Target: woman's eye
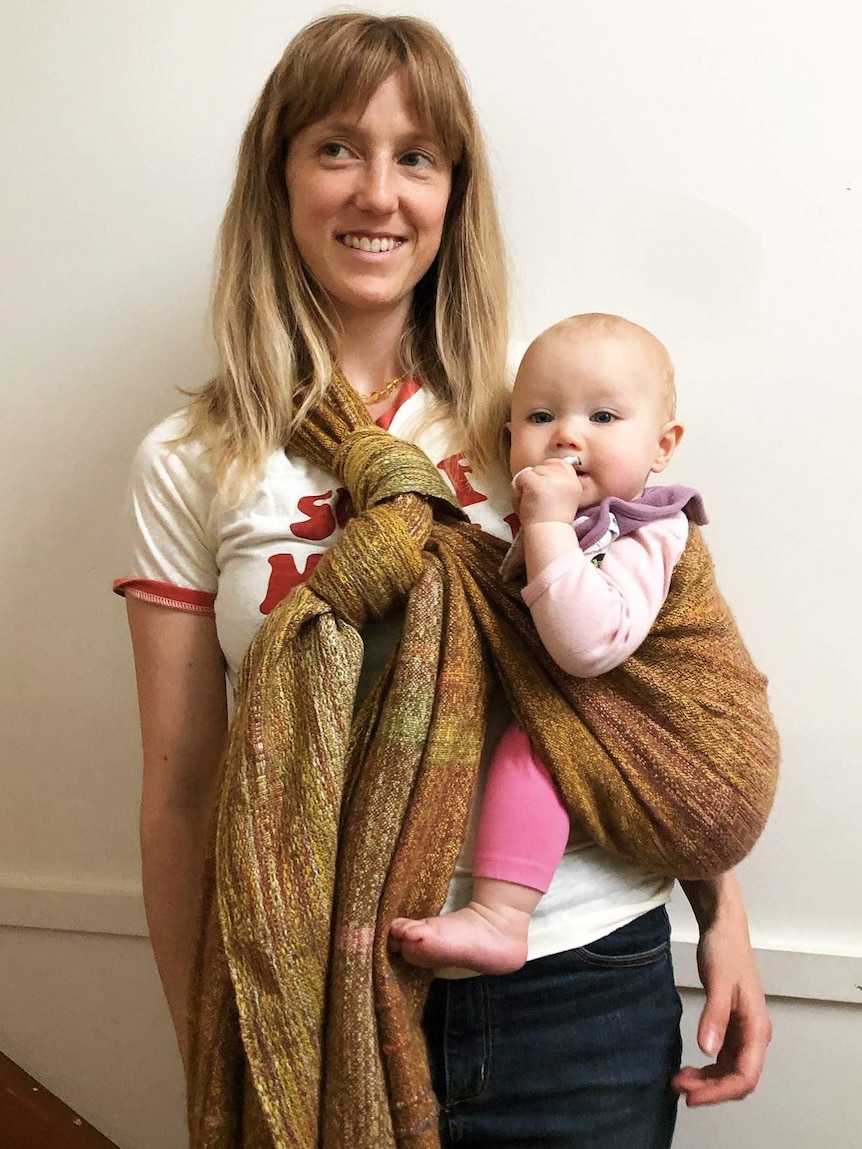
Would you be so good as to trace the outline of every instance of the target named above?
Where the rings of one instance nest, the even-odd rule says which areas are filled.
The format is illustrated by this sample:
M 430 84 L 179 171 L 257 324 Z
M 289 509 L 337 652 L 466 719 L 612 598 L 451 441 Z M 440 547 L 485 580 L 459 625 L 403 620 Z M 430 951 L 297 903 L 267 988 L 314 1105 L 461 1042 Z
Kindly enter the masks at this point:
M 543 424 L 553 421 L 553 416 L 550 412 L 544 411 L 530 413 L 529 422 L 536 424 Z
M 333 159 L 342 158 L 347 154 L 347 148 L 342 144 L 335 142 L 327 142 L 322 145 L 320 150 L 322 156 Z
M 616 418 L 614 414 L 608 411 L 596 411 L 591 417 L 591 421 L 602 424 L 608 424 L 614 422 Z
M 431 156 L 421 152 L 413 151 L 404 154 L 401 158 L 401 163 L 405 166 L 413 168 L 424 168 L 434 166 L 434 161 Z

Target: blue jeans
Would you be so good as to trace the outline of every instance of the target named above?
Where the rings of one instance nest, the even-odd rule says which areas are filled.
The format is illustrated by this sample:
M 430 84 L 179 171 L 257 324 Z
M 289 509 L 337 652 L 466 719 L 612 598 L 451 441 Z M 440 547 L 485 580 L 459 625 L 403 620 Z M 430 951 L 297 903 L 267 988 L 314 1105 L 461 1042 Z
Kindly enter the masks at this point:
M 528 962 L 520 972 L 504 976 L 481 976 L 460 980 L 434 979 L 423 1019 L 433 1081 L 441 1109 L 441 1145 L 494 1149 L 664 1149 L 671 1144 L 677 1104 L 668 1082 L 680 1065 L 680 1001 L 675 988 L 669 949 L 669 921 L 663 906 L 588 946 Z

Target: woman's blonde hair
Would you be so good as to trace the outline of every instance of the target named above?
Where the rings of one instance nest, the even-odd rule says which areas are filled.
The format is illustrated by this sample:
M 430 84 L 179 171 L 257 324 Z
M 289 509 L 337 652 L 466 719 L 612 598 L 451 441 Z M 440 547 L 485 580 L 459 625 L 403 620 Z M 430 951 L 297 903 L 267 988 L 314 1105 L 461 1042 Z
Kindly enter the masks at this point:
M 191 399 L 187 435 L 208 445 L 218 489 L 228 501 L 238 502 L 258 478 L 271 452 L 286 444 L 308 410 L 324 396 L 330 381 L 338 340 L 337 318 L 328 298 L 303 265 L 292 233 L 286 175 L 287 148 L 297 132 L 338 110 L 364 108 L 380 84 L 394 72 L 404 69 L 419 120 L 440 140 L 453 165 L 451 192 L 438 257 L 415 289 L 411 319 L 400 348 L 402 366 L 427 386 L 458 433 L 457 445 L 479 470 L 496 466 L 496 446 L 508 399 L 505 384 L 508 319 L 507 267 L 485 147 L 461 70 L 448 43 L 432 25 L 415 18 L 346 13 L 320 18 L 297 33 L 267 81 L 242 140 L 236 178 L 220 232 L 220 256 L 213 297 L 213 325 L 220 361 L 219 373 Z

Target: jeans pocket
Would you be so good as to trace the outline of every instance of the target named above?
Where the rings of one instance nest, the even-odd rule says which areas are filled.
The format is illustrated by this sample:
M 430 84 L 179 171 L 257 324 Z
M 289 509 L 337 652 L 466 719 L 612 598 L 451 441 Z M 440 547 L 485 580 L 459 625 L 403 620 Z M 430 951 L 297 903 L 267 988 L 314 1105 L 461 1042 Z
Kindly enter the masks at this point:
M 670 925 L 665 906 L 660 906 L 607 935 L 575 950 L 581 960 L 592 967 L 616 968 L 646 966 L 659 962 L 670 953 Z

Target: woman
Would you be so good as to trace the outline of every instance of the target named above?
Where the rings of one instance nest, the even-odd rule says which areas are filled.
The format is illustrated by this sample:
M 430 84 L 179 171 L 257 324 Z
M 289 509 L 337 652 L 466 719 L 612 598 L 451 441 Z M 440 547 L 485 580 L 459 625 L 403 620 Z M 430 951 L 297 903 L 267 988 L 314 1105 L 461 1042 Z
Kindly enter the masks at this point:
M 187 409 L 149 434 L 140 451 L 134 477 L 135 546 L 132 571 L 116 588 L 127 596 L 145 752 L 141 828 L 145 899 L 155 954 L 189 1076 L 193 1145 L 435 1145 L 437 1119 L 410 1103 L 428 1071 L 389 1054 L 422 1006 L 425 987 L 385 961 L 385 920 L 430 905 L 457 861 L 470 785 L 452 785 L 451 834 L 421 847 L 440 856 L 416 869 L 415 903 L 391 902 L 398 884 L 383 865 L 371 919 L 347 911 L 367 886 L 349 830 L 338 837 L 338 818 L 383 794 L 364 859 L 372 866 L 386 834 L 394 872 L 419 856 L 411 795 L 430 775 L 412 775 L 399 799 L 394 772 L 413 747 L 372 759 L 382 729 L 427 695 L 387 664 L 401 625 L 391 601 L 408 601 L 403 646 L 416 629 L 414 582 L 432 597 L 427 549 L 391 543 L 394 504 L 417 533 L 438 529 L 409 516 L 419 489 L 447 522 L 457 566 L 495 554 L 486 534 L 460 531 L 448 492 L 409 452 L 397 458 L 411 477 L 387 493 L 388 457 L 374 455 L 382 440 L 414 439 L 448 479 L 469 519 L 500 539 L 510 538 L 506 486 L 494 474 L 494 449 L 505 406 L 506 310 L 505 263 L 483 145 L 457 64 L 438 32 L 418 20 L 351 14 L 324 18 L 298 34 L 268 81 L 243 140 L 237 179 L 224 222 L 214 313 L 221 371 Z M 679 1065 L 678 1005 L 667 955 L 666 879 L 593 843 L 567 855 L 537 926 L 533 960 L 513 979 L 433 980 L 424 1022 L 434 1086 L 444 1110 L 439 1136 L 465 1145 L 669 1145 L 675 1108 L 667 1084 Z M 770 1034 L 738 889 L 727 876 L 686 886 L 701 928 L 701 969 L 708 995 L 699 1040 L 717 1065 L 679 1073 L 674 1084 L 695 1105 L 742 1096 L 755 1085 Z M 283 704 L 294 708 L 285 743 L 321 763 L 320 785 L 288 785 L 267 766 Z M 241 694 L 220 801 L 217 857 L 203 861 L 227 730 L 224 671 Z M 480 653 L 475 690 L 460 690 L 460 737 L 480 742 L 487 709 Z M 358 994 L 372 994 L 390 1029 L 359 1036 L 340 1015 Z M 451 671 L 429 655 L 433 636 L 414 644 L 412 672 L 432 694 Z M 391 582 L 357 603 L 338 577 L 374 583 L 382 566 Z M 187 1004 L 202 884 L 206 919 L 194 967 L 191 1057 Z M 277 690 L 262 689 L 280 641 L 293 644 Z M 378 679 L 355 723 L 347 777 L 342 768 L 352 706 Z M 619 831 L 597 821 L 589 831 L 621 854 L 629 852 Z M 373 449 L 364 463 L 338 455 L 340 435 Z M 417 754 L 444 742 L 430 709 Z M 598 1000 L 597 977 L 607 1002 L 587 1031 L 583 1007 Z M 393 769 L 372 786 L 367 777 L 371 760 Z M 392 571 L 402 551 L 410 568 L 399 585 Z M 504 1053 L 487 1066 L 485 1035 Z M 467 878 L 463 866 L 451 885 L 449 905 Z M 380 564 L 367 532 L 380 526 Z M 364 539 L 354 549 L 353 523 L 363 520 Z M 410 706 L 390 701 L 402 688 Z M 378 427 L 363 427 L 362 406 Z

